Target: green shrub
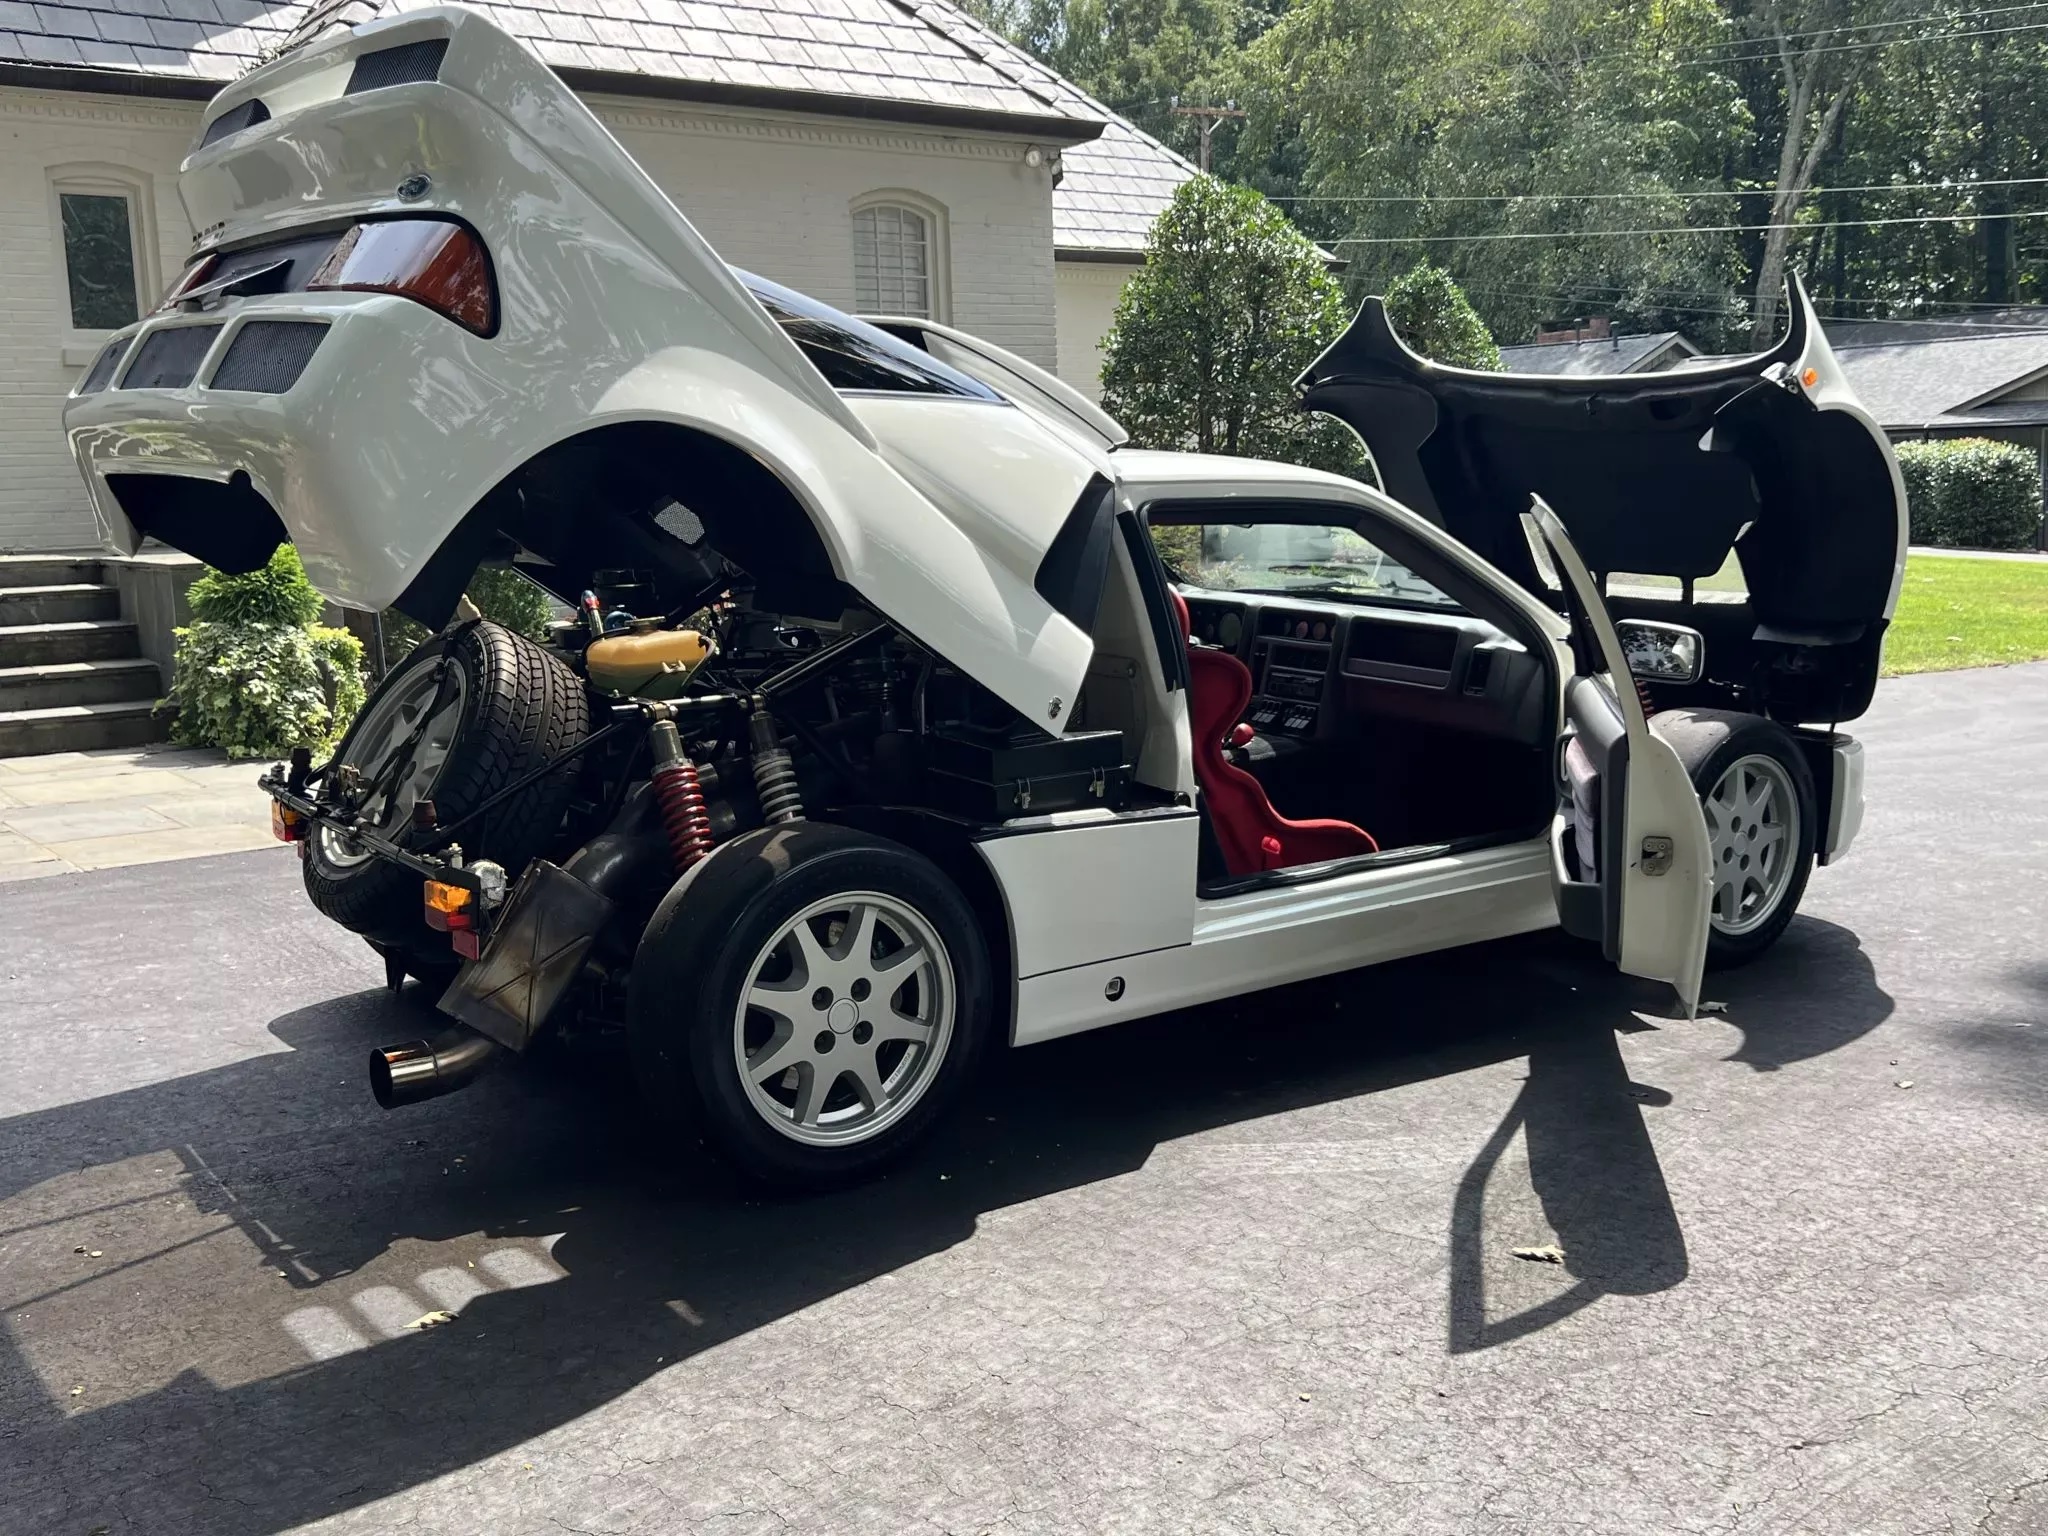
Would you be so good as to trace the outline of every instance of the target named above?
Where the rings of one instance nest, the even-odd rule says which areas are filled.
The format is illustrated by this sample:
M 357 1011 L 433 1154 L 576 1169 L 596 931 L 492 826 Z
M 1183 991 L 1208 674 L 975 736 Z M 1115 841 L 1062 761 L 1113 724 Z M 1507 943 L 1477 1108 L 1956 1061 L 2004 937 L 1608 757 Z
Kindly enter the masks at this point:
M 2035 454 L 2016 445 L 1983 439 L 1899 443 L 1896 451 L 1907 492 L 1912 539 L 1916 544 L 1962 548 L 2003 549 L 2034 548 L 2043 518 L 2039 460 Z
M 298 745 L 318 747 L 335 733 L 337 725 L 313 632 L 307 626 L 270 623 L 239 624 L 201 619 L 179 631 L 171 698 L 178 710 L 173 735 L 181 744 L 220 746 L 232 757 L 282 756 Z M 353 692 L 359 703 L 362 684 L 357 676 Z
M 188 591 L 194 622 L 178 630 L 171 700 L 178 708 L 173 735 L 182 744 L 221 747 L 234 757 L 282 756 L 295 746 L 324 747 L 344 729 L 364 700 L 361 643 L 346 631 L 316 626 L 324 602 L 308 580 L 294 548 L 285 543 L 261 570 L 240 576 L 207 570 Z
M 231 575 L 210 569 L 193 582 L 187 595 L 195 620 L 231 624 L 271 624 L 303 627 L 319 619 L 325 603 L 309 580 L 293 545 L 281 543 L 263 568 L 245 575 Z

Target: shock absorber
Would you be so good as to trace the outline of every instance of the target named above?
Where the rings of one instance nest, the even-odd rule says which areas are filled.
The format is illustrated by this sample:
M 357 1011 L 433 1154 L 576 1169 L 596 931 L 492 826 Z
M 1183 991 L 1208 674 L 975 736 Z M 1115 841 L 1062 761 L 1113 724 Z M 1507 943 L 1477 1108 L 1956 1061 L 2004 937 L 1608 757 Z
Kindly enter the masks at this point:
M 750 760 L 764 822 L 770 826 L 803 819 L 803 806 L 791 756 L 781 745 L 779 729 L 771 713 L 764 707 L 756 707 L 749 720 Z
M 685 753 L 675 724 L 668 720 L 656 720 L 650 727 L 649 737 L 653 761 L 651 779 L 678 874 L 685 871 L 708 854 L 714 845 L 710 820 L 696 767 Z

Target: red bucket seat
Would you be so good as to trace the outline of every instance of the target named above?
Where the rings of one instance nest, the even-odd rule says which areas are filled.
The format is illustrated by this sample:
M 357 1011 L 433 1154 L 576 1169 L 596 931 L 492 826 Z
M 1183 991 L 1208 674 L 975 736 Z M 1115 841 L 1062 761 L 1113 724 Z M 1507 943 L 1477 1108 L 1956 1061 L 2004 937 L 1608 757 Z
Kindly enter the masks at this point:
M 1256 777 L 1225 758 L 1225 742 L 1239 722 L 1253 693 L 1251 671 L 1233 653 L 1192 644 L 1189 611 L 1181 594 L 1169 588 L 1187 650 L 1190 678 L 1190 711 L 1195 775 L 1229 874 L 1233 876 L 1378 852 L 1376 841 L 1352 823 L 1331 819 L 1290 820 L 1277 813 Z

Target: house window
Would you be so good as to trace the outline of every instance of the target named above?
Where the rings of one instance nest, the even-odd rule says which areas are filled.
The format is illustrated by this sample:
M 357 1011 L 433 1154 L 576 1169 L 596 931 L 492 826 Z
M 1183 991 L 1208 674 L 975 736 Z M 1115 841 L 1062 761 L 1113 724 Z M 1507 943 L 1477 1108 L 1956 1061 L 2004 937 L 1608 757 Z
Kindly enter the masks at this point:
M 114 188 L 69 188 L 58 186 L 57 198 L 71 327 L 84 331 L 104 331 L 127 325 L 139 316 L 136 200 L 132 192 Z
M 934 246 L 932 218 L 915 209 L 895 204 L 878 204 L 857 209 L 853 214 L 856 308 L 862 313 L 934 318 Z

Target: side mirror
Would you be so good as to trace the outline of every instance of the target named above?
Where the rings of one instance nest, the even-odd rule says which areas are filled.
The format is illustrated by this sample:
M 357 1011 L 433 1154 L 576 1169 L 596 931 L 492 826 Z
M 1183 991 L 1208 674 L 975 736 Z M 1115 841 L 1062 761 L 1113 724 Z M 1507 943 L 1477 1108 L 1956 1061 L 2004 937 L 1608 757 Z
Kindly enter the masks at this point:
M 1698 682 L 1704 671 L 1704 639 L 1697 630 L 1677 624 L 1634 619 L 1618 621 L 1615 628 L 1633 675 L 1644 680 L 1684 685 Z

